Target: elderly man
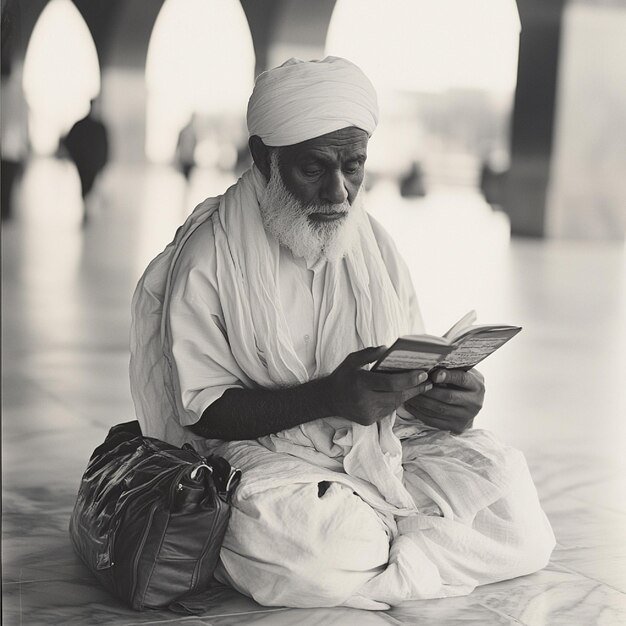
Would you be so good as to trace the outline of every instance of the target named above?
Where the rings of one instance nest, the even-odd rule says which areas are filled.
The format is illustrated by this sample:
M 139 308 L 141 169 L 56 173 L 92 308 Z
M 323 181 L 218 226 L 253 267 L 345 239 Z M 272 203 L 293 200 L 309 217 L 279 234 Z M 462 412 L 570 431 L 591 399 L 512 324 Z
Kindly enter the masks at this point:
M 216 576 L 263 604 L 305 607 L 341 605 L 379 610 L 406 600 L 467 594 L 479 585 L 534 572 L 546 565 L 555 541 L 521 453 L 497 442 L 488 432 L 469 428 L 483 401 L 483 378 L 475 371 L 376 373 L 368 368 L 398 336 L 423 330 L 409 273 L 388 235 L 363 209 L 362 189 L 368 141 L 377 124 L 377 101 L 372 85 L 357 67 L 343 59 L 332 57 L 307 63 L 293 59 L 259 76 L 248 106 L 249 145 L 255 164 L 223 195 L 200 204 L 163 253 L 150 264 L 138 286 L 133 303 L 131 388 L 144 433 L 176 443 L 191 442 L 201 453 L 218 453 L 243 470 Z

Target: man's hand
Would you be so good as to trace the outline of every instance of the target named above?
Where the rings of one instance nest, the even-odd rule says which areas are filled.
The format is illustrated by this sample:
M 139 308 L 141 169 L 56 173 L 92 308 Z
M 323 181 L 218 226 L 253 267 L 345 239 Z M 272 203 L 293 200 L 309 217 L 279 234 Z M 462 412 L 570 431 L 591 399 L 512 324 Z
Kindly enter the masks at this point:
M 412 415 L 426 424 L 442 430 L 448 430 L 454 433 L 459 434 L 472 427 L 473 420 L 482 407 L 485 391 L 483 374 L 474 369 L 467 371 L 457 369 L 443 370 L 432 371 L 430 378 L 435 383 L 432 389 L 407 401 L 404 406 Z
M 328 401 L 331 414 L 343 417 L 362 425 L 370 425 L 387 416 L 409 399 L 433 388 L 432 382 L 427 382 L 429 376 L 421 370 L 409 370 L 399 373 L 372 372 L 361 368 L 365 365 L 378 360 L 388 349 L 384 346 L 376 348 L 367 348 L 350 354 L 326 380 L 328 392 Z

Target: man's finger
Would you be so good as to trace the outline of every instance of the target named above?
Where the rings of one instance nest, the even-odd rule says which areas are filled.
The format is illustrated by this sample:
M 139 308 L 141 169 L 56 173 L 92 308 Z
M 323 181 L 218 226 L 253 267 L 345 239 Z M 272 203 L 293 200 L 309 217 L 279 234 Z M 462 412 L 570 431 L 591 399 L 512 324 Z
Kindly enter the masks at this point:
M 382 391 L 401 391 L 415 387 L 420 384 L 426 382 L 428 378 L 428 373 L 421 370 L 411 370 L 400 373 L 394 373 L 372 372 L 367 379 L 373 390 Z
M 421 412 L 435 416 L 451 417 L 464 418 L 468 413 L 468 409 L 464 406 L 444 403 L 439 400 L 429 397 L 430 393 L 419 395 L 411 404 Z
M 360 367 L 378 360 L 387 350 L 387 346 L 379 346 L 377 347 L 369 347 L 352 353 L 347 356 L 344 362 L 350 366 L 356 368 Z
M 463 389 L 474 390 L 480 389 L 480 381 L 471 373 L 461 369 L 441 369 L 431 373 L 431 380 L 437 384 L 445 383 L 447 385 L 452 385 Z
M 477 392 L 464 389 L 459 389 L 455 387 L 441 386 L 436 385 L 428 393 L 428 397 L 441 402 L 447 405 L 467 406 L 468 405 L 479 405 L 478 396 Z
M 404 404 L 408 400 L 414 397 L 424 393 L 432 389 L 432 383 L 428 382 L 419 385 L 410 389 L 405 390 L 400 392 L 400 400 L 399 404 Z

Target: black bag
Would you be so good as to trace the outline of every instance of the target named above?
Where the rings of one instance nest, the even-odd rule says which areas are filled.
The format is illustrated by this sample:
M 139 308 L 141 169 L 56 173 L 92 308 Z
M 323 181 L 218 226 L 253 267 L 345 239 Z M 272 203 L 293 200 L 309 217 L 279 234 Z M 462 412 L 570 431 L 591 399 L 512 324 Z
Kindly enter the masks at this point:
M 134 421 L 113 427 L 102 445 L 96 448 L 83 475 L 76 503 L 70 521 L 70 536 L 75 550 L 103 586 L 137 610 L 163 607 L 189 594 L 202 592 L 208 587 L 217 563 L 230 512 L 229 501 L 242 475 L 221 457 L 202 457 L 187 445 L 181 449 L 157 439 L 142 436 L 138 422 Z

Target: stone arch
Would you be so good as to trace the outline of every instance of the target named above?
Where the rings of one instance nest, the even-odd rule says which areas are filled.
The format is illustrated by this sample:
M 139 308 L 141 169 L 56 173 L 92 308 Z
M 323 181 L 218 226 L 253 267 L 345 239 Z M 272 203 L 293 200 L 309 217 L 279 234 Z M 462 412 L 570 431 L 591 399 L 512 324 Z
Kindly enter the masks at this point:
M 149 45 L 146 66 L 146 80 L 148 95 L 146 152 L 150 161 L 167 162 L 173 160 L 180 131 L 185 128 L 186 163 L 193 158 L 192 153 L 205 155 L 204 164 L 211 167 L 220 161 L 227 170 L 236 149 L 247 137 L 242 137 L 247 99 L 252 91 L 255 65 L 255 52 L 248 22 L 239 0 L 166 0 L 157 19 Z M 228 144 L 229 159 L 220 159 L 216 153 L 221 151 L 219 144 Z
M 150 37 L 159 12 L 164 0 L 151 1 L 137 0 L 129 3 L 121 0 L 114 5 L 108 20 L 109 26 L 102 35 L 101 46 L 102 88 L 102 115 L 108 122 L 112 156 L 114 160 L 126 162 L 144 162 L 146 98 L 145 77 L 145 65 Z M 88 3 L 90 0 L 74 0 Z
M 305 60 L 323 58 L 325 42 L 329 24 L 337 0 L 319 0 L 313 3 L 306 0 L 293 0 L 289 2 L 283 2 L 275 17 L 275 21 L 272 36 L 268 46 L 267 55 L 267 67 L 275 67 L 294 55 Z
M 91 32 L 97 50 L 102 78 L 100 115 L 110 124 L 111 153 L 114 160 L 133 161 L 143 161 L 144 132 L 142 119 L 145 115 L 145 90 L 142 82 L 149 39 L 163 0 L 135 0 L 129 3 L 122 0 L 108 0 L 101 2 L 90 0 L 73 0 Z M 3 42 L 5 38 L 5 31 L 11 35 L 10 64 L 3 72 L 3 79 L 9 83 L 21 85 L 23 60 L 36 23 L 49 0 L 30 0 L 24 3 L 8 0 L 3 6 L 3 19 L 7 18 L 7 24 L 3 26 Z M 14 107 L 16 123 L 25 124 L 26 103 L 21 93 Z M 115 95 L 120 93 L 126 94 L 123 103 Z

